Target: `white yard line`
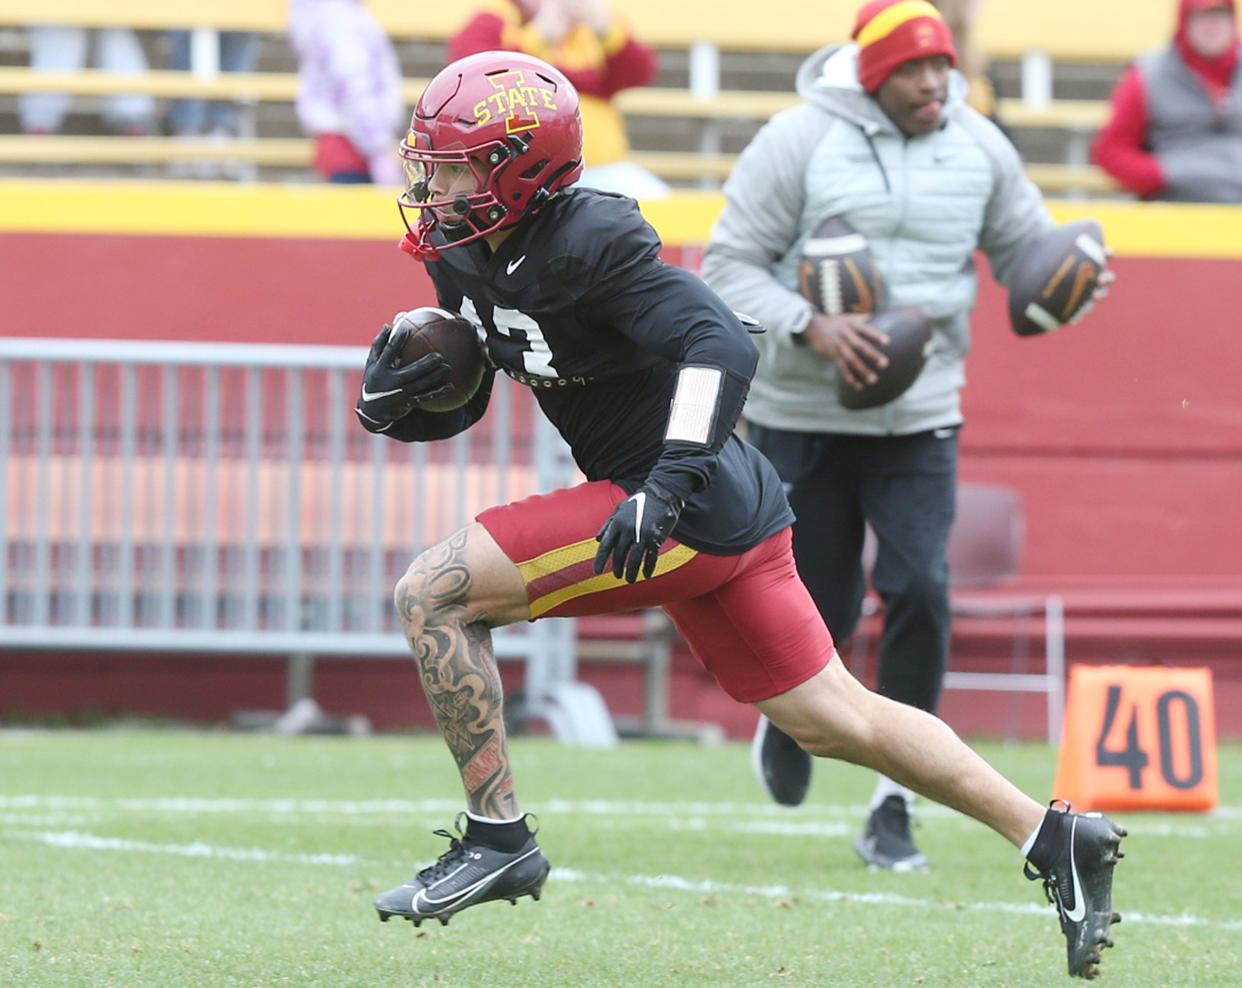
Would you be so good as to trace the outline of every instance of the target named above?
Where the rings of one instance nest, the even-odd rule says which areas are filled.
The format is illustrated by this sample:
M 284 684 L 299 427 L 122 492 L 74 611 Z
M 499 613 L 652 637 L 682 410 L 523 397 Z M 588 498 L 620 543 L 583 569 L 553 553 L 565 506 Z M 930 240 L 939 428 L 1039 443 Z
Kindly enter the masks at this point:
M 688 879 L 673 875 L 644 876 L 640 875 L 602 875 L 579 872 L 573 869 L 557 867 L 552 870 L 551 879 L 569 882 L 620 884 L 649 888 L 666 889 L 704 895 L 748 896 L 777 900 L 797 899 L 834 903 L 842 902 L 915 908 L 923 910 L 934 909 L 959 911 L 992 912 L 1053 918 L 1050 906 L 1035 903 L 961 902 L 947 902 L 886 893 L 864 893 L 822 889 L 795 889 L 785 885 L 747 885 Z M 1125 911 L 1123 921 L 1127 926 L 1136 923 L 1178 927 L 1197 927 L 1235 931 L 1242 931 L 1242 920 L 1219 920 L 1187 914 L 1168 916 Z
M 177 797 L 98 797 L 46 794 L 0 794 L 0 811 L 95 812 L 110 810 L 180 814 L 363 815 L 402 815 L 455 814 L 463 808 L 459 799 L 410 799 L 362 800 L 217 798 Z M 552 799 L 536 803 L 533 810 L 541 814 L 630 817 L 661 816 L 671 820 L 720 817 L 774 819 L 790 827 L 805 826 L 824 818 L 849 820 L 853 824 L 865 817 L 868 808 L 863 804 L 805 805 L 794 810 L 769 803 L 711 802 L 686 801 L 680 802 Z M 1141 825 L 1141 831 L 1163 836 L 1202 837 L 1213 836 L 1212 824 L 1228 824 L 1242 820 L 1242 807 L 1225 806 L 1193 818 L 1193 823 L 1154 821 Z M 920 802 L 915 805 L 914 816 L 932 819 L 953 819 L 964 822 L 967 818 L 942 806 Z M 1140 814 L 1118 814 L 1124 818 Z
M 845 823 L 824 823 L 812 821 L 748 820 L 724 820 L 685 816 L 673 816 L 661 823 L 662 828 L 679 831 L 719 833 L 723 832 L 786 837 L 805 837 L 838 839 L 852 835 L 858 827 Z
M 672 875 L 595 874 L 558 866 L 550 876 L 557 882 L 613 886 L 617 884 L 695 894 L 833 903 L 847 903 L 917 909 L 987 912 L 1051 918 L 1050 907 L 1031 903 L 978 902 L 950 902 L 886 893 L 855 892 L 818 888 L 794 888 L 785 884 L 752 885 L 693 879 Z M 278 852 L 260 848 L 221 847 L 198 841 L 187 844 L 161 843 L 110 837 L 79 831 L 42 831 L 4 830 L 2 836 L 70 850 L 128 852 L 231 861 L 288 863 L 350 867 L 374 867 L 379 864 L 348 854 Z M 1124 923 L 1242 931 L 1242 920 L 1219 920 L 1187 914 L 1172 916 L 1125 912 Z
M 78 831 L 40 831 L 6 830 L 3 836 L 32 841 L 50 846 L 77 850 L 134 852 L 237 861 L 357 866 L 362 860 L 353 854 L 314 854 L 278 852 L 255 848 L 220 847 L 197 841 L 186 844 L 160 843 L 104 836 Z
M 464 807 L 458 799 L 395 799 L 373 800 L 283 799 L 168 797 L 96 797 L 69 795 L 15 794 L 0 796 L 0 810 L 40 809 L 45 810 L 99 810 L 111 808 L 129 811 L 197 814 L 210 813 L 254 813 L 299 815 L 322 814 L 398 814 L 457 813 Z M 784 817 L 856 814 L 867 812 L 865 806 L 809 807 L 794 811 L 768 803 L 581 800 L 552 799 L 538 803 L 537 812 L 549 814 L 619 816 L 761 816 Z

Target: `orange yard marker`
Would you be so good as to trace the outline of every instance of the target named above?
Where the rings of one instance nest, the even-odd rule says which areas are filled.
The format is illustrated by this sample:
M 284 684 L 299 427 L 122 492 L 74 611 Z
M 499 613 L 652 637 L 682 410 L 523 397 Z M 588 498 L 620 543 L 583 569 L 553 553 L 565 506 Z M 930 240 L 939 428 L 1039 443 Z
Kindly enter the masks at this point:
M 1210 669 L 1079 665 L 1071 668 L 1064 730 L 1053 795 L 1074 804 L 1074 809 L 1207 811 L 1219 801 L 1212 677 Z

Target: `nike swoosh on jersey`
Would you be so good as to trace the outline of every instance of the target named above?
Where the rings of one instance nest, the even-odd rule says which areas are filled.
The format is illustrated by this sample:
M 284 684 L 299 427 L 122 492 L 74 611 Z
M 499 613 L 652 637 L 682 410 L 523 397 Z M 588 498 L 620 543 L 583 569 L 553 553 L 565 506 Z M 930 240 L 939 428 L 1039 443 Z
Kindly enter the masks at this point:
M 1070 842 L 1070 866 L 1074 897 L 1074 909 L 1065 911 L 1066 918 L 1073 922 L 1081 922 L 1085 916 L 1086 907 L 1075 859 L 1075 841 L 1077 818 L 1072 823 Z
M 361 394 L 363 401 L 369 402 L 401 393 L 402 389 L 397 388 L 381 392 L 370 392 L 363 386 Z
M 509 262 L 506 266 L 506 271 L 508 275 L 512 275 L 517 269 L 526 259 L 526 255 L 523 255 L 515 261 Z

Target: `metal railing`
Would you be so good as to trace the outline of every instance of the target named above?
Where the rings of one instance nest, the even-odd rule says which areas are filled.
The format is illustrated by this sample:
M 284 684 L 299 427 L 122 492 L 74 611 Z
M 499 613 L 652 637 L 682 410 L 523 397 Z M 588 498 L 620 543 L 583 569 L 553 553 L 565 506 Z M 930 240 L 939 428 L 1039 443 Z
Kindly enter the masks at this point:
M 366 433 L 355 424 L 351 407 L 365 353 L 363 348 L 50 339 L 0 339 L 0 646 L 386 657 L 408 655 L 391 601 L 393 586 L 417 553 L 467 523 L 484 507 L 571 482 L 575 472 L 567 450 L 526 391 L 499 377 L 488 413 L 474 428 L 446 442 L 406 445 Z M 494 632 L 497 656 L 525 661 L 527 702 L 595 703 L 576 682 L 573 622 L 561 620 L 513 625 Z M 549 718 L 562 737 L 591 732 L 592 713 L 553 711 Z

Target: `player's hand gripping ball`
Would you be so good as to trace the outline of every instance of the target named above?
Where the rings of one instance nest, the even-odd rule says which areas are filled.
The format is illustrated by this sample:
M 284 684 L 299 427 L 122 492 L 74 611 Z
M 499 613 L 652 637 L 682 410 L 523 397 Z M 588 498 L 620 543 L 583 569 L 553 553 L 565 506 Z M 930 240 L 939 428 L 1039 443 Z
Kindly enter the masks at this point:
M 373 342 L 367 359 L 357 411 L 365 426 L 385 426 L 404 417 L 416 408 L 436 412 L 453 410 L 465 404 L 479 388 L 485 369 L 485 359 L 474 327 L 459 316 L 438 308 L 426 307 L 398 314 L 393 323 L 384 327 Z
M 475 326 L 459 315 L 437 307 L 422 307 L 400 314 L 394 322 L 394 333 L 401 333 L 404 341 L 400 346 L 399 368 L 412 368 L 429 357 L 438 357 L 447 364 L 449 370 L 446 385 L 419 399 L 417 407 L 432 412 L 452 411 L 465 405 L 478 390 L 486 369 L 484 352 Z
M 1076 322 L 1088 314 L 1111 280 L 1106 268 L 1108 254 L 1100 225 L 1094 220 L 1081 220 L 1055 228 L 1037 236 L 1024 245 L 1015 261 L 1009 280 L 1009 314 L 1013 331 L 1022 337 L 1051 332 L 1068 323 Z

